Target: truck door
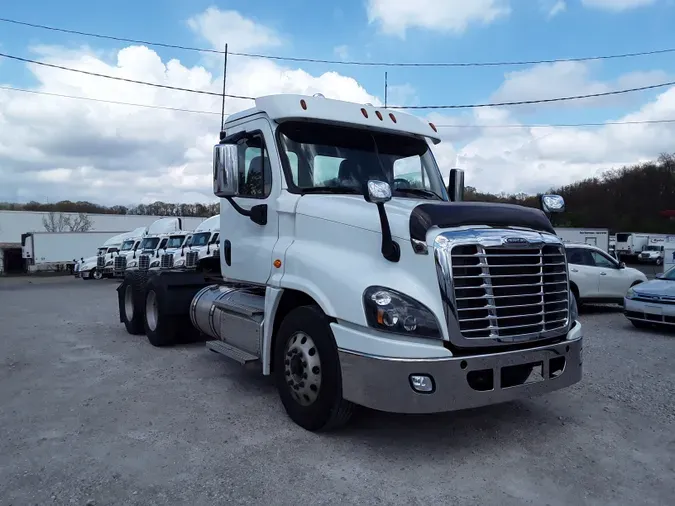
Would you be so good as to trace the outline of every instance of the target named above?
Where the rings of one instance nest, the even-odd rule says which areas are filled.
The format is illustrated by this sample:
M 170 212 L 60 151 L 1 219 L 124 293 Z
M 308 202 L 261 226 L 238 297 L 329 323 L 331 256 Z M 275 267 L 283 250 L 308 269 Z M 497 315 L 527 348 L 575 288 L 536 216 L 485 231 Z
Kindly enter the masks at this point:
M 277 198 L 282 186 L 282 172 L 279 160 L 275 150 L 272 130 L 267 120 L 261 118 L 244 124 L 249 136 L 238 142 L 239 196 L 232 199 L 242 208 L 249 211 L 253 206 L 267 205 L 267 221 L 263 226 L 236 211 L 230 203 L 225 201 L 221 203 L 220 251 L 222 275 L 227 279 L 263 285 L 268 281 L 272 271 L 273 251 L 278 238 L 279 229 L 277 211 Z M 237 132 L 234 130 L 228 130 L 228 136 Z

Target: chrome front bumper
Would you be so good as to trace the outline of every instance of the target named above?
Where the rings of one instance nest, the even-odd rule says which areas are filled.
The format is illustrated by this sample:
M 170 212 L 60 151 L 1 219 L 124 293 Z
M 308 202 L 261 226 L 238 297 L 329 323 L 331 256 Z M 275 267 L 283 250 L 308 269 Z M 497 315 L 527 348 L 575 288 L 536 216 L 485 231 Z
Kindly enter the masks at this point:
M 339 349 L 344 398 L 362 406 L 382 411 L 400 413 L 431 413 L 451 411 L 488 405 L 546 393 L 570 386 L 580 381 L 582 376 L 582 335 L 578 321 L 568 335 L 568 339 L 558 344 L 524 350 L 482 355 L 432 359 L 411 359 L 376 357 Z M 518 385 L 502 387 L 503 368 L 531 363 L 541 364 L 542 373 L 540 379 L 526 383 Z M 421 393 L 413 389 L 410 378 L 414 375 L 432 377 L 433 392 Z M 480 378 L 480 391 L 476 388 Z M 552 375 L 561 368 L 560 374 Z

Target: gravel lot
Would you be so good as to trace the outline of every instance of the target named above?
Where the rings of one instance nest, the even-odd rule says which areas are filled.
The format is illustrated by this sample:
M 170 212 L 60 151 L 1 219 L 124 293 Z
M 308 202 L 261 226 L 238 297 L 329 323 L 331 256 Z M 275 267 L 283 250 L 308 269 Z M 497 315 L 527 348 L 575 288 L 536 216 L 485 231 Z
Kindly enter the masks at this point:
M 128 335 L 117 319 L 115 281 L 86 282 L 70 278 L 32 279 L 0 279 L 0 504 L 154 505 L 273 504 L 400 504 L 563 505 L 600 504 L 655 505 L 672 504 L 675 486 L 675 334 L 634 330 L 617 309 L 594 307 L 581 316 L 585 329 L 585 378 L 575 387 L 539 398 L 451 414 L 428 416 L 403 416 L 364 411 L 345 431 L 321 436 L 303 431 L 287 419 L 270 380 L 205 350 L 202 343 L 169 349 L 154 349 L 145 339 Z

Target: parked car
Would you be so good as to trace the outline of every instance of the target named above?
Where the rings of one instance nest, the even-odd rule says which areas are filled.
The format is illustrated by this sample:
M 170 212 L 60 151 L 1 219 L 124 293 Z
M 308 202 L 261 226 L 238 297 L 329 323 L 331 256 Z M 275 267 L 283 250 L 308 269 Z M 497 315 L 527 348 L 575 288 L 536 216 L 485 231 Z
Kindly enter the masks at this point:
M 655 324 L 675 327 L 675 266 L 664 273 L 657 274 L 656 279 L 641 284 L 628 290 L 624 302 L 624 314 L 636 328 L 646 328 Z
M 647 281 L 646 275 L 637 269 L 631 268 L 620 262 L 599 248 L 588 244 L 578 243 L 566 243 L 565 247 L 569 269 L 570 289 L 579 306 L 584 303 L 616 303 L 622 305 L 627 292 L 631 287 Z

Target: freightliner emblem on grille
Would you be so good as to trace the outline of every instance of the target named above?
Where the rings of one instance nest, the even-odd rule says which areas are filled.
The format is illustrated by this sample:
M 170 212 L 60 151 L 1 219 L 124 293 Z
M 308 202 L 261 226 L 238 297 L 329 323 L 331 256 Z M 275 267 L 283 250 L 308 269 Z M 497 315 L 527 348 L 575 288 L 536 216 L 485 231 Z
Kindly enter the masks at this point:
M 522 237 L 507 237 L 502 239 L 502 243 L 504 246 L 521 247 L 540 247 L 544 242 L 537 240 L 532 240 Z

